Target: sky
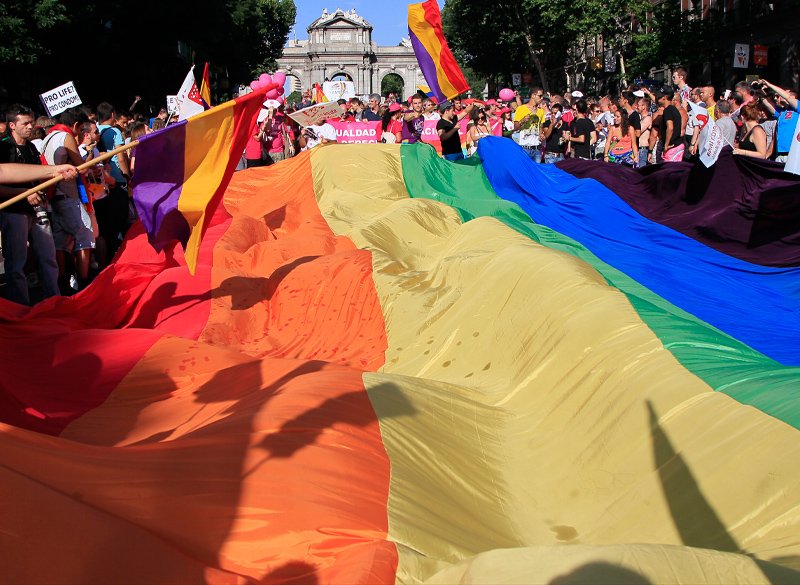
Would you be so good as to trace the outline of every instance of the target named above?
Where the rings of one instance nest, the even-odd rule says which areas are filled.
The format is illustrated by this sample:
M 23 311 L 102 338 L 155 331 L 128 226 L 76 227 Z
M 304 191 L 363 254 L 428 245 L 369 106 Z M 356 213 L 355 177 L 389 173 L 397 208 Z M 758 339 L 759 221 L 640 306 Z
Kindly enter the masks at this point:
M 408 36 L 407 25 L 407 6 L 413 2 L 402 0 L 295 0 L 297 15 L 295 27 L 290 34 L 290 40 L 296 38 L 300 40 L 308 39 L 307 26 L 322 15 L 323 8 L 327 8 L 330 14 L 338 8 L 346 11 L 355 8 L 358 15 L 364 17 L 373 27 L 373 41 L 382 46 L 391 46 L 399 44 L 402 38 Z M 438 0 L 440 8 L 444 5 L 444 0 Z

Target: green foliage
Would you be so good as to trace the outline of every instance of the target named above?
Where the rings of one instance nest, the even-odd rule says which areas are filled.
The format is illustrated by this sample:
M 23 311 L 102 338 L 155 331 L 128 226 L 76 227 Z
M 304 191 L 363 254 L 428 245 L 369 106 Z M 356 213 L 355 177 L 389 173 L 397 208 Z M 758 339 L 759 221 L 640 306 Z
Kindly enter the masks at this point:
M 296 15 L 296 8 L 293 0 L 227 0 L 204 4 L 202 9 L 191 9 L 191 23 L 184 29 L 181 39 L 186 41 L 195 49 L 200 61 L 208 60 L 218 64 L 224 63 L 233 79 L 245 83 L 259 74 L 275 68 L 276 60 L 281 54 Z
M 66 10 L 63 4 L 58 0 L 36 0 L 29 2 L 18 0 L 4 0 L 0 5 L 0 37 L 2 41 L 0 45 L 0 63 L 10 63 L 35 64 L 41 56 L 51 52 L 53 48 L 52 43 L 47 43 L 47 33 L 57 25 L 67 21 Z
M 296 15 L 294 0 L 223 0 L 205 3 L 187 0 L 102 0 L 0 0 L 0 63 L 4 74 L 0 79 L 0 94 L 8 95 L 6 99 L 35 103 L 37 94 L 68 80 L 74 81 L 85 104 L 109 99 L 119 107 L 128 107 L 136 94 L 144 96 L 140 108 L 162 103 L 165 95 L 175 93 L 191 64 L 195 63 L 198 77 L 206 60 L 216 72 L 214 94 L 224 95 L 239 83 L 247 84 L 259 73 L 274 69 Z
M 286 104 L 299 104 L 302 100 L 302 95 L 300 91 L 294 91 L 288 95 L 285 99 Z
M 695 62 L 701 55 L 703 61 L 712 61 L 719 53 L 719 31 L 722 30 L 721 15 L 713 9 L 708 11 L 705 18 L 701 18 L 701 9 L 681 10 L 679 3 L 664 2 L 653 6 L 647 21 L 647 31 L 643 27 L 632 36 L 629 63 L 633 75 L 646 75 L 652 66 L 686 64 Z
M 536 69 L 542 77 L 545 70 L 558 70 L 577 56 L 573 54 L 575 48 L 602 38 L 603 47 L 625 57 L 630 74 L 646 74 L 651 67 L 692 61 L 698 55 L 710 56 L 718 45 L 719 20 L 713 10 L 704 20 L 697 11 L 681 11 L 680 2 L 669 0 L 655 4 L 648 0 L 572 0 L 565 2 L 554 0 L 447 0 L 443 12 L 443 23 L 448 42 L 459 60 L 478 74 L 495 79 L 509 79 L 511 73 Z
M 389 92 L 393 93 L 402 98 L 406 98 L 403 94 L 404 87 L 404 83 L 401 77 L 395 74 L 388 74 L 383 79 L 381 83 L 381 95 L 386 96 Z

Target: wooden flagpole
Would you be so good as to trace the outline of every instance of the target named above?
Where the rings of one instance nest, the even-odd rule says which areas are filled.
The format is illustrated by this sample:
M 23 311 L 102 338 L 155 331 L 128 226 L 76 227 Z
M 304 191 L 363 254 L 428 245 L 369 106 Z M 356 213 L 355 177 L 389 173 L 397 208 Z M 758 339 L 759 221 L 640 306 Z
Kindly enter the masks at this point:
M 63 176 L 59 175 L 9 199 L 0 203 L 0 210 L 1 210 L 38 192 L 48 188 L 58 183 L 63 180 Z M 76 167 L 78 172 L 88 169 L 99 163 L 103 162 L 122 152 L 126 151 L 138 145 L 140 141 L 136 140 L 124 145 L 120 146 L 111 151 L 105 152 L 98 157 L 90 160 Z

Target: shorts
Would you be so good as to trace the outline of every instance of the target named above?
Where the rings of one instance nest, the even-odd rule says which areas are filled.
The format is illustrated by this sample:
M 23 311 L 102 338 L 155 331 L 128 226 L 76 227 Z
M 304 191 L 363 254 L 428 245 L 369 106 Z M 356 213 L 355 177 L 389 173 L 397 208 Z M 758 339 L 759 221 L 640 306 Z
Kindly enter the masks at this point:
M 53 236 L 56 250 L 65 251 L 77 251 L 95 248 L 95 240 L 90 219 L 79 199 L 66 198 L 60 200 L 54 199 L 51 204 L 53 210 L 52 219 Z
M 685 145 L 682 143 L 668 149 L 664 151 L 663 156 L 663 162 L 682 162 L 684 157 L 685 149 Z
M 286 159 L 283 151 L 279 151 L 277 152 L 268 152 L 267 157 L 265 162 L 265 166 L 269 166 L 282 161 Z

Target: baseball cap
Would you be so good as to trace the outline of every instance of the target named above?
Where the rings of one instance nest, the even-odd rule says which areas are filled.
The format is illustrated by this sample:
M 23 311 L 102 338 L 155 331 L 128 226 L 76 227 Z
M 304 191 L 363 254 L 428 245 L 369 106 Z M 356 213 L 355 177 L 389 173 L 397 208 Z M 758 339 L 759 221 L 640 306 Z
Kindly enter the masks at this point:
M 446 100 L 441 102 L 438 106 L 439 111 L 443 113 L 444 112 L 449 109 L 454 107 L 451 101 Z
M 577 98 L 584 98 L 583 93 L 577 90 L 571 93 L 571 96 Z
M 654 92 L 657 100 L 662 98 L 663 97 L 670 97 L 674 93 L 670 91 L 666 91 L 664 88 L 660 88 Z
M 644 91 L 640 90 L 635 90 L 637 91 L 633 91 L 632 94 L 637 97 L 644 97 L 645 95 Z
M 494 99 L 490 99 L 485 102 L 485 105 L 489 106 L 490 105 L 497 105 L 497 101 Z
M 395 102 L 388 107 L 389 112 L 396 112 L 402 110 L 402 106 L 399 103 Z

